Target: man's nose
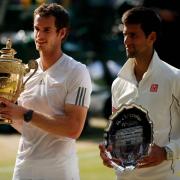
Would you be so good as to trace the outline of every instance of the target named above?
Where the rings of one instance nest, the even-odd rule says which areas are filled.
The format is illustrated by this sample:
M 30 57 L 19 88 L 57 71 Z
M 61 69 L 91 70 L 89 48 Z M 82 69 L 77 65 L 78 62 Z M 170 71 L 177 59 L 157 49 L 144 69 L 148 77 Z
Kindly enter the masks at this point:
M 39 39 L 44 38 L 44 33 L 40 31 L 36 33 L 36 37 Z
M 131 43 L 131 38 L 129 36 L 125 36 L 124 39 L 124 44 L 127 45 Z

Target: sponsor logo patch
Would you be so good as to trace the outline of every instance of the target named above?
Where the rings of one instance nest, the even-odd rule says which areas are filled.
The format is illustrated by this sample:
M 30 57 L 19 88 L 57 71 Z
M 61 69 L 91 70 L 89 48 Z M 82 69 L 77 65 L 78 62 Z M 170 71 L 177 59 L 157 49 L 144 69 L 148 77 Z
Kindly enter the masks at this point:
M 150 92 L 157 92 L 158 90 L 158 84 L 152 84 L 150 88 Z

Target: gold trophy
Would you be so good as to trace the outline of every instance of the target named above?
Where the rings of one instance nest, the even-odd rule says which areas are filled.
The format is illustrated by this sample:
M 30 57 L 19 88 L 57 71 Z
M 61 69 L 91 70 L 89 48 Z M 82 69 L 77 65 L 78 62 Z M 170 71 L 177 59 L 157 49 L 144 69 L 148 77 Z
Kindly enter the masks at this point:
M 37 62 L 33 60 L 30 60 L 28 64 L 23 64 L 21 60 L 13 57 L 16 53 L 15 49 L 10 48 L 12 47 L 12 43 L 10 39 L 8 39 L 6 43 L 6 47 L 1 49 L 0 52 L 1 53 L 0 60 L 0 97 L 3 97 L 9 100 L 14 103 L 15 103 L 21 92 L 22 92 L 27 81 L 34 75 L 37 70 L 38 66 Z M 7 119 L 0 117 L 0 124 L 10 124 L 13 122 L 9 119 Z M 30 72 L 31 68 L 33 71 L 25 81 L 23 83 L 23 78 L 26 74 Z M 3 108 L 4 104 L 0 103 L 0 108 Z

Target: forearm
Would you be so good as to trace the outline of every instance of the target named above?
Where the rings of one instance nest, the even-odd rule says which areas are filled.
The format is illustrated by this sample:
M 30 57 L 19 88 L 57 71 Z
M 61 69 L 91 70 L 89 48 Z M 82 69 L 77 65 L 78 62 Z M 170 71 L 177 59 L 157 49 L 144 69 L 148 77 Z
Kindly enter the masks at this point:
M 28 121 L 27 123 L 33 123 L 31 124 L 43 130 L 55 135 L 63 136 L 75 139 L 79 137 L 82 131 L 84 124 L 88 108 L 71 104 L 65 104 L 64 107 L 64 115 L 59 115 L 49 116 L 35 111 L 30 115 L 32 115 Z M 0 113 L 3 118 L 12 119 L 14 125 L 17 130 L 21 132 L 21 128 L 19 128 L 15 125 L 17 124 L 22 124 L 18 127 L 21 127 L 24 120 L 24 115 L 29 111 L 26 107 L 19 106 L 10 102 L 4 98 L 0 98 L 0 101 L 6 105 L 2 108 L 0 108 Z
M 15 129 L 21 134 L 22 132 L 22 126 L 23 122 L 17 124 L 17 123 L 14 122 L 10 125 Z
M 37 112 L 34 112 L 33 115 L 32 119 L 30 123 L 33 125 L 42 129 L 45 131 L 55 135 L 63 136 L 76 139 L 80 136 L 82 130 L 85 122 L 81 121 L 80 122 L 74 118 L 70 116 L 65 115 L 51 116 L 46 116 Z

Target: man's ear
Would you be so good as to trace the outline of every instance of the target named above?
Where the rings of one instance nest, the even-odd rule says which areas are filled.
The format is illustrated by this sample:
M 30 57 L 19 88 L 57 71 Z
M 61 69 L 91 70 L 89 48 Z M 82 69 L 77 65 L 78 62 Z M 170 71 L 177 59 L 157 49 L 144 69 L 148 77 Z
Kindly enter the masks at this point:
M 66 27 L 62 28 L 59 30 L 59 34 L 60 36 L 62 41 L 64 41 L 65 40 L 69 33 L 69 28 L 64 28 Z
M 156 31 L 155 33 L 154 31 L 150 33 L 148 37 L 148 39 L 154 43 L 156 41 L 157 37 Z

